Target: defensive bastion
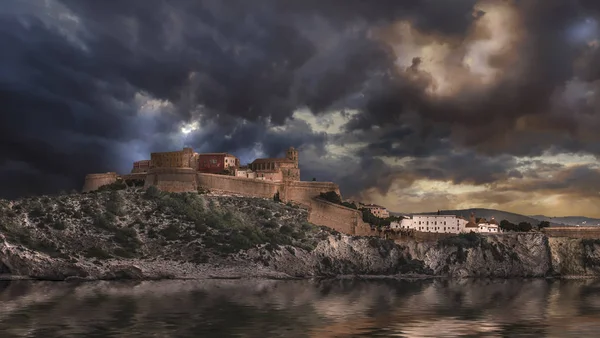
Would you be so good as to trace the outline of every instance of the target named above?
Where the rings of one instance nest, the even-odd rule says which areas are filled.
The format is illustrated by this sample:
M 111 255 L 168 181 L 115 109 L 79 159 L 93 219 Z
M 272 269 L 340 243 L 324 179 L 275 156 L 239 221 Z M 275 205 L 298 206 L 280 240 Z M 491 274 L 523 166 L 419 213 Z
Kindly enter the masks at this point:
M 278 182 L 216 174 L 200 173 L 190 168 L 152 168 L 146 173 L 140 173 L 121 175 L 115 173 L 95 174 L 86 175 L 83 192 L 88 192 L 96 190 L 102 186 L 116 182 L 120 179 L 127 180 L 131 179 L 144 180 L 144 188 L 154 186 L 163 191 L 172 192 L 195 192 L 201 187 L 210 190 L 250 197 L 273 198 L 277 193 L 282 202 L 290 202 L 299 204 L 309 210 L 309 221 L 314 224 L 328 227 L 345 234 L 354 235 L 372 235 L 370 226 L 362 221 L 362 215 L 360 211 L 331 203 L 319 198 L 320 193 L 331 191 L 341 194 L 338 185 L 331 182 L 300 181 L 286 180 Z

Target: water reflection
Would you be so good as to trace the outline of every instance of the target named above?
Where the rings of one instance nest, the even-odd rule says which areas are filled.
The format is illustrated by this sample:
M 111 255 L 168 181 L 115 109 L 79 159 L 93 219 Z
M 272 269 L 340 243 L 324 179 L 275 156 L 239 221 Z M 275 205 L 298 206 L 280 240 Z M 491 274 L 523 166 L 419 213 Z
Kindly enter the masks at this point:
M 368 281 L 353 280 L 317 281 L 214 280 L 210 281 L 106 282 L 76 284 L 41 282 L 0 282 L 0 337 L 280 337 L 448 337 L 459 336 L 482 337 L 504 337 L 527 336 L 535 337 L 596 336 L 600 329 L 600 282 L 587 280 L 558 281 L 542 280 L 462 280 L 458 281 L 436 280 L 411 282 L 386 280 Z

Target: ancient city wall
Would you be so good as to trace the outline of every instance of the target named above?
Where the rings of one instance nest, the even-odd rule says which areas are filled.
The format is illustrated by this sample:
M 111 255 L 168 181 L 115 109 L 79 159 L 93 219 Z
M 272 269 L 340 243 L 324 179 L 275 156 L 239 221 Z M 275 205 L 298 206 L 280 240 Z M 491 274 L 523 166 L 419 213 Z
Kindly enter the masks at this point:
M 339 187 L 337 184 L 330 182 L 315 182 L 293 181 L 288 181 L 284 183 L 281 193 L 280 191 L 280 197 L 282 201 L 293 201 L 301 204 L 305 206 L 311 206 L 315 197 L 319 196 L 320 193 L 324 193 L 330 191 L 334 191 L 338 194 L 340 194 Z
M 102 186 L 114 183 L 117 181 L 117 174 L 114 172 L 107 172 L 109 173 L 90 174 L 86 175 L 82 192 L 88 192 L 96 190 Z
M 276 193 L 280 190 L 282 184 L 278 183 L 254 179 L 214 174 L 201 173 L 197 173 L 197 178 L 198 186 L 206 188 L 210 190 L 216 190 L 248 196 L 267 198 L 273 198 Z
M 326 226 L 342 233 L 350 235 L 356 235 L 356 229 L 364 226 L 362 219 L 362 214 L 360 211 L 329 202 L 319 198 L 313 198 L 310 208 L 309 218 L 309 222 L 317 225 Z M 369 229 L 370 232 L 370 227 L 366 225 Z
M 562 237 L 584 239 L 595 239 L 600 238 L 600 227 L 551 227 L 543 229 L 543 233 L 550 237 Z
M 193 169 L 187 168 L 155 168 L 150 170 L 146 176 L 145 185 L 145 189 L 151 186 L 155 186 L 162 191 L 175 192 L 188 192 L 197 191 L 196 177 L 196 173 Z

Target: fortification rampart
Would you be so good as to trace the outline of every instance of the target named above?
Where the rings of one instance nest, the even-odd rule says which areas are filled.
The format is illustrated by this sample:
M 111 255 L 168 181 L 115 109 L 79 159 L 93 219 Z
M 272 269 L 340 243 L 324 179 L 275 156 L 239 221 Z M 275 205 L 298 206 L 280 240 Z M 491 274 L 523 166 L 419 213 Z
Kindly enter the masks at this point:
M 107 173 L 102 173 L 90 174 L 86 175 L 82 192 L 88 192 L 96 190 L 102 186 L 114 183 L 118 180 L 117 179 L 118 175 L 114 172 L 109 172 Z
M 197 173 L 197 180 L 198 186 L 206 188 L 210 190 L 218 190 L 226 192 L 233 193 L 245 196 L 249 196 L 267 198 L 273 198 L 277 192 L 281 189 L 282 183 L 266 181 L 248 178 L 204 173 Z
M 303 205 L 309 207 L 313 204 L 314 198 L 320 195 L 320 193 L 325 193 L 329 191 L 334 191 L 338 194 L 340 194 L 339 187 L 337 184 L 330 182 L 314 182 L 292 181 L 286 181 L 281 188 L 280 193 L 280 197 L 282 201 L 292 201 Z
M 197 172 L 190 168 L 154 168 L 149 170 L 145 180 L 145 189 L 151 186 L 155 186 L 160 190 L 172 192 L 190 192 L 197 191 L 197 183 L 196 176 Z
M 369 233 L 365 235 L 370 235 L 374 234 L 370 230 L 370 226 L 363 223 L 362 218 L 362 214 L 360 211 L 329 202 L 323 199 L 317 197 L 312 199 L 309 216 L 309 222 L 318 225 L 326 226 L 342 233 L 353 235 L 359 235 L 357 232 L 363 233 L 365 226 L 369 229 Z
M 543 233 L 550 237 L 562 237 L 582 239 L 600 239 L 600 227 L 549 227 L 543 229 Z

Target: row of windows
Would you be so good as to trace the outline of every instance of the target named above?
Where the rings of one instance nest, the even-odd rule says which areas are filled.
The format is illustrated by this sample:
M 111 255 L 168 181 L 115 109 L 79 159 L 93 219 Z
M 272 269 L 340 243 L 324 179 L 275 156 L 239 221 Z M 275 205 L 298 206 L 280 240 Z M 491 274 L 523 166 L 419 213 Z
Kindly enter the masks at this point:
M 437 225 L 437 221 L 432 221 L 433 226 L 434 225 Z M 425 221 L 427 222 L 423 222 L 424 223 L 426 223 L 426 225 L 429 225 L 429 221 Z M 444 220 L 443 225 L 447 225 L 447 222 L 445 221 Z M 419 226 L 420 224 L 421 226 L 422 222 L 422 221 L 419 221 Z M 459 220 L 457 220 L 457 224 L 459 224 Z M 440 223 L 441 224 L 442 224 L 441 220 Z
M 428 227 L 419 227 L 419 230 L 428 230 L 426 231 L 433 230 L 441 230 L 441 227 L 434 227 L 431 229 Z M 443 227 L 443 231 L 450 230 L 456 230 L 456 228 L 454 227 Z

